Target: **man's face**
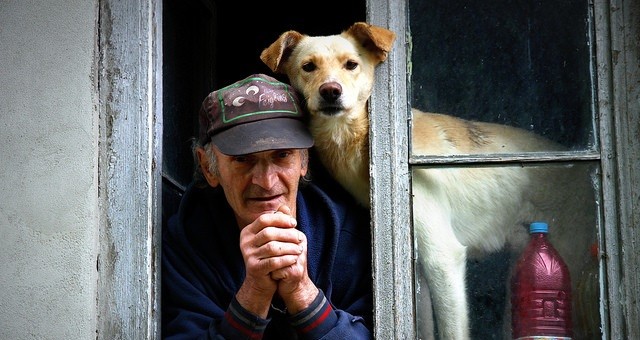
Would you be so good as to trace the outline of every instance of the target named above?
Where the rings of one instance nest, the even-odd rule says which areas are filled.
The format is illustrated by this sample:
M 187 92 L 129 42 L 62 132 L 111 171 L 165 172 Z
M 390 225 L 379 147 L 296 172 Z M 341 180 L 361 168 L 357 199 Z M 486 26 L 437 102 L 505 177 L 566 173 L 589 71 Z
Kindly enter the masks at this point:
M 288 206 L 295 218 L 296 198 L 300 177 L 305 175 L 307 171 L 307 158 L 302 154 L 307 150 L 295 149 L 273 150 L 238 156 L 228 156 L 213 147 L 213 151 L 218 163 L 218 174 L 206 174 L 209 184 L 213 186 L 221 185 L 224 191 L 227 200 L 234 211 L 238 222 L 241 228 L 252 222 L 263 213 L 276 211 L 283 205 Z

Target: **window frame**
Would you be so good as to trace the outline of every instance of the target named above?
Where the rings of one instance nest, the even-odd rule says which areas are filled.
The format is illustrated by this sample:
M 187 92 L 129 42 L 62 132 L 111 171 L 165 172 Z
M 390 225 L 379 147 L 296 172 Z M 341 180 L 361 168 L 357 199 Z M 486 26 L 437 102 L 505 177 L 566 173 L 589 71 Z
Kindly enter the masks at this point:
M 601 220 L 604 231 L 601 236 L 606 251 L 601 272 L 601 306 L 603 337 L 616 339 L 640 337 L 640 313 L 636 307 L 640 295 L 640 233 L 634 232 L 640 220 L 639 199 L 632 194 L 640 192 L 640 174 L 632 168 L 640 166 L 640 106 L 638 98 L 640 71 L 634 60 L 638 60 L 639 43 L 631 38 L 639 35 L 640 25 L 631 19 L 640 12 L 637 2 L 595 0 L 590 4 L 594 12 L 594 71 L 597 76 L 594 93 L 598 114 L 600 143 L 596 152 L 580 152 L 544 155 L 550 160 L 599 160 L 602 176 L 601 188 L 603 200 Z M 401 339 L 416 338 L 413 274 L 414 244 L 411 229 L 410 192 L 410 167 L 428 163 L 498 163 L 540 161 L 540 157 L 513 156 L 509 157 L 467 157 L 440 159 L 432 157 L 410 156 L 409 131 L 411 122 L 408 93 L 409 56 L 407 34 L 398 34 L 398 39 L 387 61 L 376 70 L 376 84 L 370 104 L 371 117 L 370 170 L 371 179 L 374 288 L 375 304 L 375 336 L 382 339 Z M 408 32 L 406 0 L 391 2 L 376 0 L 369 0 L 367 8 L 367 19 L 373 24 L 387 27 L 396 32 Z M 619 34 L 611 34 L 613 26 Z
M 161 228 L 162 110 L 162 1 L 147 0 L 121 1 L 106 0 L 97 2 L 98 19 L 95 74 L 99 110 L 98 162 L 99 230 L 97 269 L 96 339 L 160 339 L 160 254 Z
M 413 275 L 413 242 L 410 200 L 410 176 L 408 162 L 408 118 L 407 40 L 406 34 L 396 34 L 396 40 L 387 60 L 377 67 L 374 90 L 369 102 L 370 113 L 370 177 L 372 244 L 373 287 L 374 291 L 374 336 L 378 339 L 416 339 Z M 403 0 L 393 1 L 368 1 L 367 18 L 369 23 L 390 29 L 395 32 L 406 32 L 406 2 Z
M 640 303 L 640 233 L 633 231 L 640 227 L 640 203 L 638 197 L 640 190 L 640 171 L 633 171 L 640 166 L 640 88 L 640 66 L 636 63 L 640 56 L 640 45 L 636 38 L 640 33 L 640 24 L 637 20 L 640 10 L 640 3 L 636 1 L 594 1 L 595 38 L 597 86 L 597 107 L 600 125 L 603 208 L 604 243 L 607 253 L 605 259 L 605 294 L 611 303 L 607 306 L 600 306 L 603 317 L 603 327 L 610 339 L 630 339 L 640 337 L 640 311 L 637 307 Z
M 116 1 L 105 0 L 97 3 L 99 29 L 96 33 L 96 63 L 95 82 L 99 109 L 98 166 L 100 209 L 100 237 L 98 241 L 97 286 L 97 339 L 160 339 L 160 268 L 162 136 L 162 2 L 151 0 Z M 594 0 L 596 97 L 600 131 L 600 157 L 602 176 L 604 241 L 607 251 L 603 292 L 610 304 L 601 307 L 604 331 L 609 339 L 640 338 L 640 302 L 640 218 L 640 171 L 634 170 L 640 166 L 640 87 L 639 45 L 640 23 L 636 19 L 640 13 L 638 1 Z M 375 312 L 374 334 L 377 339 L 416 339 L 414 319 L 413 254 L 411 224 L 408 134 L 409 112 L 407 92 L 407 51 L 409 47 L 405 34 L 398 34 L 396 44 L 387 61 L 376 70 L 376 84 L 371 102 L 371 171 L 373 257 Z M 369 22 L 400 32 L 406 32 L 406 1 L 369 0 L 366 12 Z

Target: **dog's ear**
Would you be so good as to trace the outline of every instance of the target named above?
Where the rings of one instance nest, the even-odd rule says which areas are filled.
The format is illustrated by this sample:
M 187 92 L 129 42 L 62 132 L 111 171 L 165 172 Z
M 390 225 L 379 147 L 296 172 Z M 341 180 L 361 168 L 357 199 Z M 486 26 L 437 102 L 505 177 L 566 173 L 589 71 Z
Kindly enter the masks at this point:
M 263 50 L 260 56 L 260 58 L 273 72 L 282 73 L 281 66 L 286 61 L 297 44 L 303 38 L 303 34 L 296 31 L 288 31 L 281 34 L 279 38 L 268 47 Z
M 379 62 L 386 60 L 388 53 L 391 49 L 396 36 L 394 32 L 384 28 L 363 22 L 356 22 L 343 33 L 353 36 L 365 49 L 371 52 L 376 57 Z

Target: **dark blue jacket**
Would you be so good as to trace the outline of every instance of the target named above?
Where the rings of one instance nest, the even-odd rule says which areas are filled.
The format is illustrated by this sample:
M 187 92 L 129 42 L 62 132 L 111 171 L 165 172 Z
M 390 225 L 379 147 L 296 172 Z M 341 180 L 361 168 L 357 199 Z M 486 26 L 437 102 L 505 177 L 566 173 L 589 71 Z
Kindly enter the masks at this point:
M 371 254 L 369 212 L 355 204 L 352 198 L 333 181 L 324 176 L 322 188 L 312 182 L 300 188 L 297 198 L 298 229 L 306 234 L 308 241 L 308 274 L 321 292 L 309 308 L 293 316 L 287 315 L 281 301 L 274 301 L 267 320 L 261 319 L 249 313 L 238 304 L 234 297 L 245 276 L 244 264 L 239 247 L 239 231 L 232 211 L 220 189 L 189 187 L 182 200 L 178 214 L 172 217 L 163 233 L 162 264 L 162 326 L 163 338 L 179 339 L 260 339 L 372 339 L 372 308 Z

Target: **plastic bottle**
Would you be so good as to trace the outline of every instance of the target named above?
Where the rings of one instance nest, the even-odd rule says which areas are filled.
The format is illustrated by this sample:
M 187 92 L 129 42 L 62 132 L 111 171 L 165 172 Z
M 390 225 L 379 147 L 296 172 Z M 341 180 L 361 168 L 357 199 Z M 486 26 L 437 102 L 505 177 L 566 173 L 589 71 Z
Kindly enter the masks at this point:
M 547 238 L 548 226 L 547 222 L 535 222 L 530 225 L 530 240 L 523 253 L 517 263 L 512 277 L 511 286 L 512 335 L 514 339 L 522 340 L 527 339 L 572 339 L 571 280 L 566 264 Z

